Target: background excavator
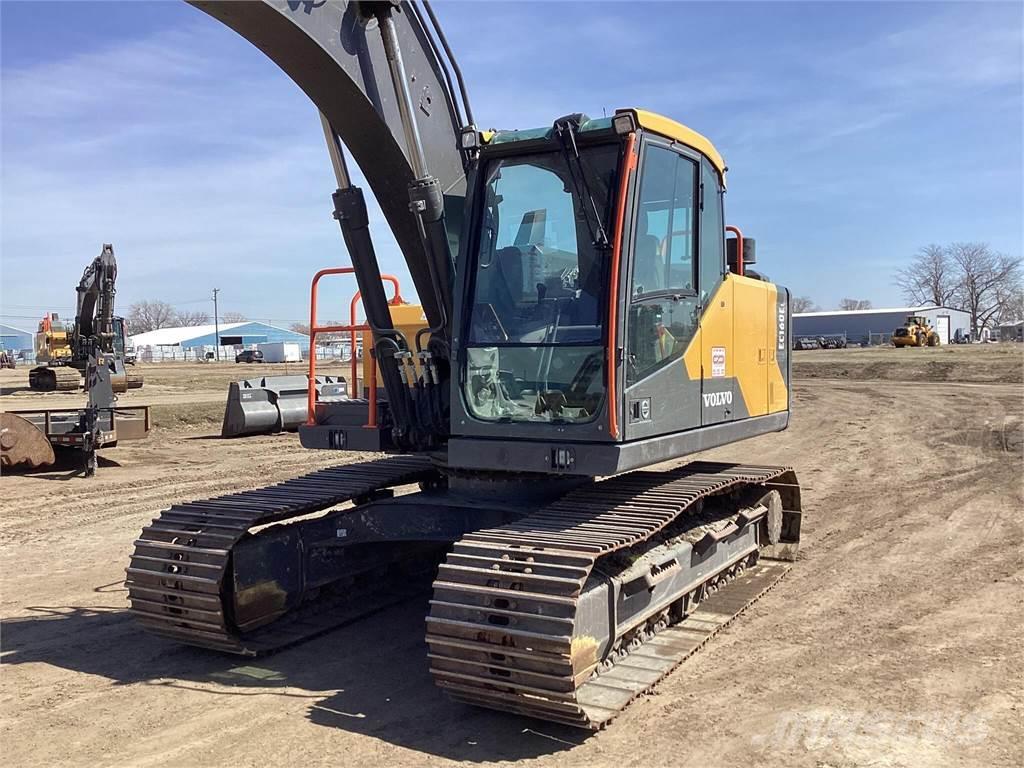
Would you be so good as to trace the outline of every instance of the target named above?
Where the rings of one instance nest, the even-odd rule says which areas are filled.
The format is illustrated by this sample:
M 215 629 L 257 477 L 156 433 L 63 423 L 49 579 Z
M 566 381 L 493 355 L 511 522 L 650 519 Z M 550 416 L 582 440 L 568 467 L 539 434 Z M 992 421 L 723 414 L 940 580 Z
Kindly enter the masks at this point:
M 46 316 L 40 323 L 36 339 L 36 360 L 39 365 L 29 371 L 29 384 L 32 389 L 40 391 L 73 391 L 82 387 L 89 363 L 90 347 L 95 339 L 105 354 L 114 391 L 118 393 L 144 386 L 142 374 L 126 371 L 126 340 L 124 319 L 114 314 L 114 301 L 117 267 L 112 246 L 104 243 L 100 254 L 86 268 L 78 285 L 76 317 L 73 326 L 68 330 L 55 314 Z
M 358 398 L 317 400 L 312 391 L 301 441 L 310 449 L 387 452 L 380 460 L 342 464 L 272 486 L 173 506 L 142 530 L 126 573 L 132 612 L 146 629 L 176 641 L 251 656 L 292 644 L 432 585 L 426 640 L 433 679 L 458 701 L 587 728 L 601 728 L 785 575 L 798 549 L 801 519 L 800 490 L 791 468 L 728 462 L 659 463 L 786 428 L 789 420 L 791 323 L 788 291 L 746 271 L 755 243 L 724 223 L 725 162 L 709 140 L 675 121 L 636 108 L 600 120 L 572 113 L 531 131 L 480 131 L 475 122 L 461 72 L 428 2 L 207 2 L 192 3 L 257 45 L 304 90 L 319 109 L 337 182 L 332 203 L 353 266 L 322 271 L 314 278 L 311 325 L 316 335 L 316 284 L 331 273 L 353 273 L 363 300 L 375 367 Z M 397 327 L 381 279 L 362 190 L 350 183 L 345 150 L 361 168 L 406 259 L 426 320 L 416 331 Z
M 65 329 L 44 320 L 46 343 L 53 356 L 48 364 L 30 370 L 30 383 L 34 389 L 77 389 L 80 384 L 79 365 L 82 371 L 87 400 L 84 407 L 9 410 L 0 415 L 0 465 L 36 468 L 52 465 L 56 462 L 55 446 L 80 452 L 82 467 L 86 476 L 94 475 L 98 464 L 97 449 L 116 446 L 119 440 L 143 439 L 150 432 L 149 406 L 117 406 L 115 393 L 132 386 L 141 386 L 141 376 L 125 373 L 123 357 L 123 326 L 113 314 L 114 285 L 116 280 L 116 264 L 112 247 L 106 243 L 99 256 L 86 268 L 78 288 L 77 316 L 70 337 Z

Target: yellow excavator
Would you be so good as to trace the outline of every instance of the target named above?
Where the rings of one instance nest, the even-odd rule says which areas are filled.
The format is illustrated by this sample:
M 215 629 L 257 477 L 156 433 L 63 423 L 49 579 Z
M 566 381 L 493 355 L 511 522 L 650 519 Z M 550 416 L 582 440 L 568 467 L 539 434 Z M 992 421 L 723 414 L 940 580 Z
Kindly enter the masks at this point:
M 35 338 L 35 357 L 38 367 L 30 370 L 29 379 L 31 389 L 41 391 L 75 391 L 82 385 L 79 371 L 69 366 L 72 355 L 69 332 L 56 313 L 50 313 L 41 320 Z
M 909 315 L 904 324 L 894 330 L 892 336 L 892 343 L 896 348 L 911 347 L 933 347 L 940 345 L 940 337 L 935 328 L 931 326 L 926 317 L 917 315 Z
M 374 370 L 352 397 L 310 398 L 302 445 L 325 451 L 379 451 L 382 458 L 339 465 L 267 487 L 172 506 L 142 530 L 126 572 L 131 610 L 143 627 L 170 640 L 248 656 L 267 653 L 362 616 L 420 590 L 432 589 L 426 632 L 427 662 L 436 682 L 459 702 L 591 729 L 602 728 L 785 575 L 798 550 L 802 517 L 799 486 L 792 468 L 743 461 L 685 461 L 703 450 L 786 429 L 790 412 L 790 295 L 753 270 L 755 242 L 724 222 L 725 161 L 709 139 L 672 119 L 631 107 L 597 120 L 574 112 L 527 130 L 480 130 L 475 121 L 461 71 L 429 2 L 240 3 L 195 1 L 194 5 L 249 39 L 285 70 L 318 107 L 338 187 L 332 202 L 353 267 L 326 272 L 353 272 L 363 301 Z M 426 320 L 418 329 L 401 328 L 386 298 L 362 190 L 350 181 L 347 152 L 361 169 L 402 251 Z

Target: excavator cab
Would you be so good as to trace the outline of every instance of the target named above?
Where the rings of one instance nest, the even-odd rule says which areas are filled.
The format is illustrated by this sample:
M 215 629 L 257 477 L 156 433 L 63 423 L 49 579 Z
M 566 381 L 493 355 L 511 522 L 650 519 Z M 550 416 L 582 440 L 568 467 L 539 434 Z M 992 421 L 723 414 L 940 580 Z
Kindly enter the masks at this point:
M 649 112 L 629 108 L 602 120 L 574 114 L 555 121 L 550 129 L 501 132 L 485 136 L 475 167 L 468 177 L 467 224 L 457 265 L 454 356 L 460 372 L 452 387 L 449 459 L 457 465 L 483 469 L 578 474 L 611 474 L 749 436 L 785 428 L 788 421 L 789 293 L 743 270 L 753 256 L 753 239 L 726 239 L 723 212 L 725 165 L 710 141 L 685 126 Z

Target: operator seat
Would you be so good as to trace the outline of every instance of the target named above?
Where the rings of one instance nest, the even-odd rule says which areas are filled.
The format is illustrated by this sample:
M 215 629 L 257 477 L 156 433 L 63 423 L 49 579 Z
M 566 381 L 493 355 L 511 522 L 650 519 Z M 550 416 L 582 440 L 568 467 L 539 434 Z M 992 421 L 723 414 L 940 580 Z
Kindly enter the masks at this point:
M 517 304 L 522 295 L 523 267 L 522 261 L 523 257 L 519 248 L 515 246 L 509 246 L 497 250 L 495 254 L 496 273 L 491 279 L 491 299 L 496 313 L 506 327 L 511 326 L 516 314 Z
M 660 240 L 657 236 L 645 233 L 637 237 L 634 256 L 634 265 L 633 288 L 634 293 L 640 292 L 649 293 L 663 289 L 663 272 L 661 268 L 659 253 Z

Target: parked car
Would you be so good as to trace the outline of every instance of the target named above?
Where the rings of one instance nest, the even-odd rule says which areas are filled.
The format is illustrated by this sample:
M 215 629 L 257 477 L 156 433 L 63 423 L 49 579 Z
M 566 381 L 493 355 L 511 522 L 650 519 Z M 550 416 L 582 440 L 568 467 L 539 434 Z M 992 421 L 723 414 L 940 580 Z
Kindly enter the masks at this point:
M 264 363 L 264 357 L 262 352 L 258 350 L 245 350 L 235 355 L 235 363 Z

